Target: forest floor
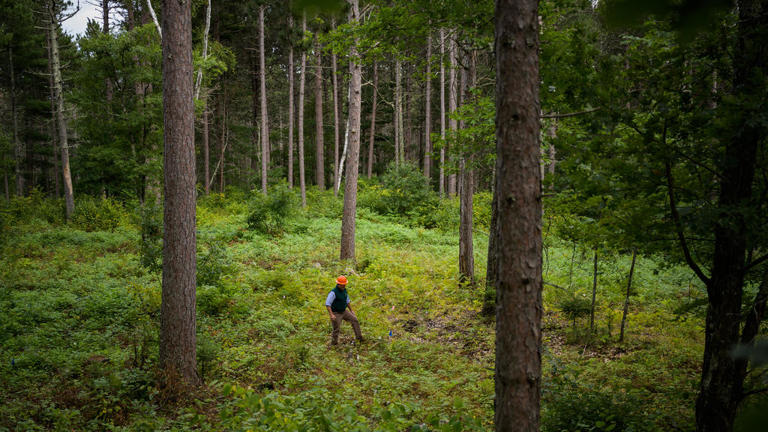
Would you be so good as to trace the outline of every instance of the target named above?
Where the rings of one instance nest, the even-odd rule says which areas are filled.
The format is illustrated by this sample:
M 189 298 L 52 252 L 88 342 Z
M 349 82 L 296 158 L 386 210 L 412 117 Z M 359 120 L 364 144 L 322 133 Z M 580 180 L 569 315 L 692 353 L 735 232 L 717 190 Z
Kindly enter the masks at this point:
M 141 220 L 129 212 L 109 231 L 88 231 L 34 217 L 14 222 L 3 234 L 0 267 L 0 430 L 391 430 L 490 430 L 493 418 L 494 388 L 494 321 L 481 315 L 484 288 L 459 285 L 457 272 L 458 234 L 405 225 L 361 208 L 357 224 L 357 265 L 355 271 L 337 260 L 341 226 L 336 203 L 330 211 L 311 201 L 309 209 L 290 219 L 279 234 L 259 234 L 247 228 L 248 205 L 219 197 L 201 201 L 198 210 L 198 364 L 204 387 L 183 401 L 165 402 L 155 383 L 161 275 L 142 259 Z M 624 342 L 617 342 L 629 256 L 614 254 L 600 263 L 595 334 L 588 336 L 589 315 L 570 320 L 563 311 L 566 300 L 583 300 L 591 296 L 591 254 L 551 236 L 546 239 L 545 280 L 563 288 L 544 287 L 543 430 L 693 430 L 693 405 L 698 384 L 703 338 L 701 309 L 695 307 L 701 295 L 686 270 L 653 257 L 639 257 Z M 339 347 L 330 347 L 330 325 L 323 301 L 338 274 L 347 274 L 349 294 L 367 340 L 362 346 L 353 343 L 351 326 L 343 322 Z M 487 237 L 479 228 L 475 233 L 475 260 L 479 287 L 484 285 Z

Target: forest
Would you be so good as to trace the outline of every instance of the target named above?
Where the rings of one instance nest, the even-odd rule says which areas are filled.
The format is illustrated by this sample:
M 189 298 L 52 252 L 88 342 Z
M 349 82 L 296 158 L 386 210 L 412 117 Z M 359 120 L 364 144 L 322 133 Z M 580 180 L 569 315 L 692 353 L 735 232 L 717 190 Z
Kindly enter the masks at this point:
M 0 431 L 283 431 L 760 432 L 768 425 L 768 29 L 767 0 L 0 0 L 0 365 Z M 96 11 L 79 34 L 64 29 L 82 10 Z

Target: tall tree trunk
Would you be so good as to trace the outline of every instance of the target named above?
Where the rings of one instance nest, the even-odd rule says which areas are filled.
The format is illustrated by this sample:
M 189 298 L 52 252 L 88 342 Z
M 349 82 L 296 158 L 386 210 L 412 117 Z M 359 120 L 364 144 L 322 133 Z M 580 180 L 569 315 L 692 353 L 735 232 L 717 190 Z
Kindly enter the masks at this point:
M 540 85 L 538 61 L 538 0 L 496 0 L 495 31 L 497 116 L 496 127 L 498 170 L 496 183 L 498 223 L 498 273 L 496 279 L 497 302 L 495 388 L 495 431 L 538 432 L 540 415 L 542 282 L 541 191 L 539 169 L 539 103 L 538 90 Z
M 48 64 L 49 86 L 50 111 L 51 117 L 49 132 L 51 137 L 51 144 L 53 159 L 54 181 L 54 197 L 58 198 L 61 196 L 60 191 L 61 187 L 60 185 L 61 181 L 60 177 L 58 149 L 57 140 L 56 115 L 53 73 L 51 68 L 52 62 L 50 41 L 47 37 L 46 43 L 47 47 Z
M 315 40 L 316 62 L 315 77 L 315 109 L 316 139 L 316 182 L 320 190 L 325 189 L 324 162 L 324 147 L 323 108 L 322 79 L 322 67 L 321 46 L 319 40 L 316 35 Z
M 458 64 L 458 48 L 456 40 L 451 39 L 449 46 L 449 57 L 450 61 L 449 78 L 449 106 L 448 111 L 450 115 L 458 109 L 458 78 L 456 73 L 456 69 Z M 448 196 L 452 197 L 456 195 L 457 190 L 457 178 L 455 173 L 448 174 Z M 456 133 L 458 126 L 457 120 L 449 117 L 449 127 L 452 133 Z
M 289 97 L 288 106 L 289 113 L 288 118 L 288 165 L 287 169 L 288 183 L 289 188 L 293 188 L 293 170 L 294 122 L 295 109 L 294 105 L 294 51 L 292 41 L 289 46 L 288 67 Z M 293 18 L 289 15 L 289 30 L 293 31 Z
M 261 117 L 261 148 L 262 152 L 261 163 L 261 179 L 262 193 L 267 194 L 268 169 L 270 161 L 270 153 L 269 132 L 267 108 L 266 85 L 265 55 L 264 38 L 264 11 L 267 7 L 263 4 L 259 9 L 259 44 L 260 80 L 260 95 Z
M 740 209 L 754 209 L 752 186 L 758 147 L 768 134 L 768 125 L 753 120 L 764 114 L 765 104 L 745 103 L 737 114 L 732 130 L 734 135 L 727 141 L 721 164 L 722 179 L 718 204 L 720 217 L 715 226 L 715 240 L 711 278 L 707 279 L 708 303 L 705 332 L 705 344 L 700 392 L 696 404 L 696 423 L 698 432 L 731 431 L 739 403 L 744 399 L 743 388 L 747 365 L 737 362 L 731 355 L 732 346 L 739 342 L 740 321 L 744 280 L 744 267 L 749 233 L 746 216 Z M 768 73 L 768 0 L 738 0 L 737 7 L 739 16 L 734 61 L 733 95 L 737 101 L 753 101 L 755 89 L 765 89 L 764 78 Z
M 75 208 L 72 182 L 69 159 L 69 151 L 66 119 L 64 113 L 63 88 L 57 39 L 58 23 L 56 13 L 55 4 L 53 0 L 49 0 L 48 7 L 49 22 L 48 29 L 49 42 L 51 49 L 51 58 L 52 62 L 51 67 L 53 73 L 54 85 L 54 92 L 56 103 L 56 107 L 57 127 L 59 135 L 59 143 L 61 147 L 61 155 L 64 190 L 66 209 L 66 217 L 68 221 L 72 217 Z
M 430 33 L 427 38 L 427 55 L 426 78 L 425 103 L 425 142 L 424 165 L 424 176 L 429 184 L 431 177 L 431 160 L 432 146 L 430 134 L 431 132 L 431 59 L 432 54 L 431 37 Z
M 208 56 L 208 35 L 210 30 L 211 12 L 211 0 L 207 0 L 206 13 L 205 27 L 203 37 L 203 47 L 202 56 L 205 61 Z M 203 72 L 203 68 L 202 66 L 198 68 L 195 84 L 194 92 L 196 100 L 199 99 L 200 93 L 202 86 Z
M 300 188 L 301 193 L 302 207 L 306 207 L 306 194 L 305 175 L 304 152 L 304 106 L 305 92 L 306 70 L 306 53 L 303 49 L 301 56 L 301 72 L 299 84 L 298 117 L 297 121 L 298 133 L 298 148 L 299 166 Z M 306 13 L 302 17 L 302 34 L 306 33 Z
M 623 311 L 621 324 L 619 342 L 622 342 L 624 338 L 624 334 L 626 319 L 628 314 L 628 310 L 631 291 L 633 275 L 636 261 L 636 250 L 633 249 L 632 256 L 632 260 L 628 280 L 626 293 Z
M 18 129 L 16 95 L 15 74 L 13 58 L 13 50 L 12 45 L 8 45 L 10 79 L 11 87 L 10 91 L 13 141 L 15 157 L 15 169 L 16 191 L 16 196 L 24 196 L 25 183 L 23 167 L 26 151 L 24 144 L 19 140 Z
M 223 86 L 218 103 L 218 106 L 220 114 L 220 124 L 219 147 L 220 151 L 219 162 L 219 192 L 224 194 L 225 188 L 225 172 L 226 160 L 225 158 L 227 145 L 226 138 L 227 129 L 226 106 L 226 88 Z
M 402 65 L 400 59 L 396 59 L 395 66 L 395 115 L 395 162 L 396 166 L 399 166 L 403 157 L 401 148 L 403 141 L 403 131 L 402 94 L 401 84 L 402 78 Z
M 334 51 L 331 56 L 332 70 L 332 92 L 333 108 L 334 130 L 334 172 L 333 183 L 334 185 L 338 184 L 339 172 L 339 154 L 340 132 L 339 118 L 338 87 L 337 64 L 337 57 Z M 332 20 L 332 28 L 335 28 L 335 20 Z M 337 195 L 338 189 L 334 188 L 334 194 Z
M 162 292 L 159 360 L 167 385 L 172 386 L 174 379 L 180 378 L 185 385 L 199 385 L 196 364 L 196 221 L 194 123 L 191 0 L 165 1 L 162 18 L 164 33 L 162 44 L 163 58 L 164 164 L 164 218 Z
M 376 120 L 378 84 L 378 78 L 377 63 L 374 61 L 373 68 L 373 89 L 372 104 L 371 119 L 370 134 L 367 167 L 367 175 L 369 179 L 372 177 L 373 164 L 374 150 L 375 132 Z
M 445 149 L 446 127 L 445 98 L 445 68 L 444 64 L 445 48 L 445 31 L 442 27 L 440 30 L 440 48 L 441 52 L 440 61 L 440 117 L 441 139 L 444 142 L 440 149 L 440 163 L 439 186 L 439 192 L 441 197 L 445 197 Z
M 590 323 L 589 327 L 590 335 L 593 333 L 594 325 L 595 308 L 596 300 L 596 293 L 598 278 L 598 252 L 597 248 L 594 249 L 593 272 L 593 280 L 592 295 L 590 311 Z
M 105 34 L 109 34 L 110 30 L 109 15 L 111 8 L 110 4 L 111 0 L 101 0 L 102 22 L 102 32 Z M 105 78 L 105 95 L 107 103 L 111 103 L 113 96 L 113 87 L 112 82 L 110 78 Z
M 203 132 L 202 130 L 203 146 L 204 174 L 204 185 L 205 195 L 210 195 L 210 156 L 209 133 L 209 113 L 207 105 L 207 98 L 206 96 L 203 108 L 202 120 Z
M 472 154 L 462 154 L 460 162 L 460 196 L 459 259 L 459 267 L 460 279 L 470 285 L 474 284 L 473 228 L 473 191 Z M 462 104 L 471 104 L 470 91 L 470 76 L 473 72 L 467 69 L 472 64 L 466 52 L 462 50 L 464 59 L 461 71 L 461 90 Z M 466 126 L 462 121 L 459 126 L 462 130 Z
M 345 184 L 344 203 L 342 220 L 340 260 L 355 260 L 355 227 L 359 153 L 361 138 L 361 98 L 362 70 L 357 48 L 357 38 L 350 48 L 349 67 L 350 74 L 349 91 L 349 107 L 348 111 L 349 121 L 349 143 L 347 165 L 347 175 Z M 349 13 L 349 24 L 357 25 L 359 18 L 358 0 L 348 0 L 351 7 Z

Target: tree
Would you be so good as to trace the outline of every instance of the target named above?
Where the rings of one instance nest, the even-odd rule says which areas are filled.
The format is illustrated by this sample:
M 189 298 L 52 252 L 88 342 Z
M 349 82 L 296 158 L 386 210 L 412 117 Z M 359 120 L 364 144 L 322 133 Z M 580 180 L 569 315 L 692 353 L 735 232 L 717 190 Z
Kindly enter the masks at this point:
M 316 144 L 316 182 L 319 189 L 323 190 L 325 187 L 324 162 L 324 152 L 323 104 L 322 83 L 323 79 L 322 68 L 322 56 L 321 47 L 318 36 L 315 35 L 316 66 L 315 71 L 315 120 L 316 132 L 315 136 Z
M 349 66 L 350 76 L 349 87 L 348 132 L 349 136 L 347 166 L 341 234 L 341 246 L 340 259 L 355 261 L 355 229 L 359 151 L 361 139 L 361 100 L 362 68 L 357 47 L 357 38 L 350 48 L 350 57 Z M 349 17 L 349 24 L 356 25 L 360 19 L 358 0 L 347 0 L 350 6 Z
M 289 86 L 288 99 L 288 153 L 287 172 L 288 182 L 288 187 L 293 189 L 294 177 L 293 167 L 294 127 L 294 117 L 295 113 L 294 102 L 294 76 L 295 72 L 294 67 L 294 52 L 293 39 L 291 36 L 289 42 L 288 69 L 287 68 Z M 288 21 L 289 32 L 293 32 L 293 16 L 289 14 Z
M 193 82 L 191 0 L 165 2 L 162 18 L 164 146 L 164 217 L 162 291 L 160 338 L 160 365 L 165 374 L 166 385 L 171 386 L 178 377 L 183 385 L 197 385 L 199 381 L 196 364 L 196 220 Z
M 431 155 L 432 151 L 431 136 L 431 63 L 432 48 L 431 43 L 431 33 L 427 38 L 427 53 L 426 78 L 425 101 L 425 143 L 424 166 L 424 175 L 428 182 L 430 182 L 431 174 Z
M 268 171 L 270 155 L 269 130 L 269 126 L 267 110 L 266 79 L 265 57 L 264 38 L 264 12 L 267 6 L 262 4 L 259 8 L 259 54 L 260 76 L 261 136 L 262 157 L 261 158 L 261 179 L 262 193 L 267 194 L 267 189 Z
M 497 113 L 496 130 L 498 167 L 496 189 L 497 232 L 491 234 L 498 236 L 496 288 L 497 293 L 495 390 L 496 396 L 495 431 L 538 431 L 541 376 L 541 344 L 542 286 L 541 193 L 539 163 L 539 139 L 538 2 L 534 0 L 496 0 L 495 30 Z
M 299 85 L 299 96 L 297 109 L 298 113 L 297 125 L 298 131 L 298 146 L 299 168 L 300 186 L 302 207 L 306 207 L 306 194 L 305 175 L 304 152 L 304 104 L 305 92 L 306 70 L 306 50 L 302 48 L 301 61 L 301 71 Z M 302 14 L 302 35 L 305 35 L 307 30 L 306 21 L 306 15 Z

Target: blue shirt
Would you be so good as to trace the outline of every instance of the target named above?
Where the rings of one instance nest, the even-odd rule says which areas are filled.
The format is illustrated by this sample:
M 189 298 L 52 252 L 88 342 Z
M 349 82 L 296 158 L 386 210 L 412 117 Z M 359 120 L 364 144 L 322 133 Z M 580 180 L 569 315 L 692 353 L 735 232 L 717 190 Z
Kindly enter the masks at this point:
M 328 295 L 326 299 L 325 305 L 329 307 L 330 307 L 333 302 L 336 298 L 336 293 L 332 290 Z M 351 300 L 350 299 L 348 293 L 347 295 L 347 304 L 349 304 Z

